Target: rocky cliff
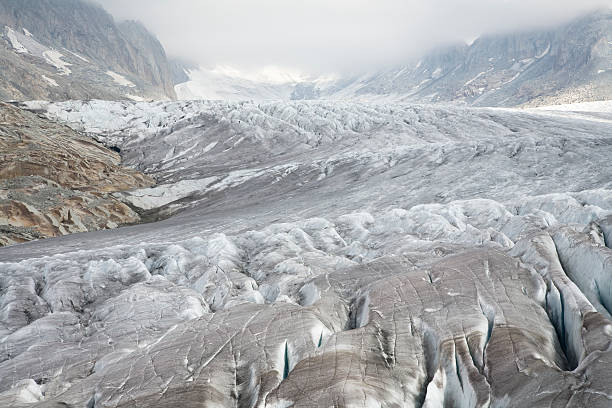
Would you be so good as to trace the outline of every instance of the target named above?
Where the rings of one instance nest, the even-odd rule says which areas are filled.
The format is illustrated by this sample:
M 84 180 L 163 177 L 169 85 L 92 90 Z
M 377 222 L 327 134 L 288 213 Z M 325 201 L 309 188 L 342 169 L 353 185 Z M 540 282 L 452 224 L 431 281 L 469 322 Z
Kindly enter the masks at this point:
M 139 215 L 127 206 L 111 196 L 113 192 L 152 185 L 153 180 L 135 171 L 121 167 L 119 154 L 64 126 L 55 124 L 42 119 L 33 114 L 6 104 L 0 104 L 0 246 L 71 233 L 116 227 L 121 224 L 139 222 Z
M 434 51 L 426 55 L 418 61 L 351 80 L 319 86 L 315 84 L 300 84 L 299 89 L 312 88 L 304 98 L 304 92 L 295 92 L 292 99 L 314 99 L 318 98 L 436 102 L 454 101 L 479 106 L 494 106 L 541 105 L 603 100 L 610 99 L 612 92 L 612 10 L 603 10 L 595 12 L 553 29 L 518 33 L 483 36 L 469 45 L 461 44 Z
M 157 39 L 140 24 L 135 22 L 116 23 L 108 13 L 94 3 L 80 0 L 5 0 L 0 3 L 0 98 L 6 100 L 44 99 L 53 100 L 102 98 L 107 99 L 175 98 L 169 64 L 163 48 Z

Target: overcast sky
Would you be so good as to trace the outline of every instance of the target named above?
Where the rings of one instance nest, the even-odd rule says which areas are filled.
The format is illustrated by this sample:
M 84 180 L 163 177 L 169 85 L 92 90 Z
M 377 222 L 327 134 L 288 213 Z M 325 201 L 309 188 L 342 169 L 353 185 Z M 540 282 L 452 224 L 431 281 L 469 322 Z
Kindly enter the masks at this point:
M 450 42 L 470 40 L 483 33 L 512 31 L 554 25 L 598 7 L 612 7 L 612 0 L 96 0 L 118 19 L 135 19 L 142 22 L 157 35 L 170 56 L 186 58 L 205 66 L 228 65 L 241 69 L 252 70 L 271 65 L 295 69 L 311 73 L 362 71 L 400 62 L 431 47 Z

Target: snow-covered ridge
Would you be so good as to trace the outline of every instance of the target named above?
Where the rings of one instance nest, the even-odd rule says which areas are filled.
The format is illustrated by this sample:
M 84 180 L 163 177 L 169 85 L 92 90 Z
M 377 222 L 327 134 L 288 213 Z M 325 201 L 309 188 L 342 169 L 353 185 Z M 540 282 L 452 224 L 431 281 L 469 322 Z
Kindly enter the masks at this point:
M 270 100 L 289 100 L 298 85 L 302 83 L 314 84 L 321 86 L 332 83 L 339 78 L 333 75 L 328 75 L 317 77 L 312 77 L 296 70 L 284 69 L 274 66 L 268 66 L 254 72 L 247 72 L 228 66 L 217 66 L 213 68 L 201 68 L 185 70 L 189 80 L 174 86 L 179 100 L 212 100 L 217 99 L 230 101 L 253 100 L 261 101 Z

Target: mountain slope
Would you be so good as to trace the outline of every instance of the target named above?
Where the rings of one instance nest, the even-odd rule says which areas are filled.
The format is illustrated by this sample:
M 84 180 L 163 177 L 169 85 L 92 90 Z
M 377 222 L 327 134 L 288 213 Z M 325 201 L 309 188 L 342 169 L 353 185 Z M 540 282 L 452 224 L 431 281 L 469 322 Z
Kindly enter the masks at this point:
M 557 103 L 569 103 L 610 99 L 612 92 L 612 10 L 603 10 L 586 16 L 556 29 L 523 33 L 485 36 L 468 46 L 457 46 L 431 53 L 416 63 L 360 79 L 339 91 L 333 90 L 324 96 L 335 98 L 357 98 L 368 99 L 385 97 L 396 100 L 407 100 L 423 102 L 459 101 L 478 106 L 513 106 L 529 103 L 543 105 Z
M 169 64 L 162 46 L 142 25 L 134 22 L 115 23 L 112 17 L 100 7 L 91 2 L 80 0 L 8 0 L 0 2 L 0 62 L 4 68 L 0 72 L 0 97 L 5 100 L 43 99 L 54 100 L 99 98 L 108 99 L 151 98 L 159 99 L 175 97 Z
M 135 171 L 121 167 L 119 155 L 88 138 L 66 127 L 42 119 L 30 113 L 0 102 L 0 246 L 42 238 L 107 228 L 114 228 L 121 224 L 139 222 L 140 216 L 130 208 L 110 195 L 114 192 L 150 186 L 154 180 Z

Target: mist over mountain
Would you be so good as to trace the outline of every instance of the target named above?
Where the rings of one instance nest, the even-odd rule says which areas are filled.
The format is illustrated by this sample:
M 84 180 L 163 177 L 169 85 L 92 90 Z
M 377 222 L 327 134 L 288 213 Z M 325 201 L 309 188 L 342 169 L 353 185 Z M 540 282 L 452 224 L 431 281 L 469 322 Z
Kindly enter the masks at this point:
M 269 81 L 251 79 L 204 69 L 190 71 L 190 81 L 177 86 L 177 95 L 182 99 L 278 99 L 325 99 L 435 103 L 440 102 L 457 102 L 479 106 L 514 106 L 527 104 L 538 105 L 604 100 L 612 95 L 612 10 L 600 10 L 553 29 L 508 34 L 486 35 L 477 39 L 471 45 L 463 44 L 445 47 L 429 52 L 408 64 L 386 69 L 357 77 L 326 78 L 321 77 L 310 80 L 289 79 L 280 84 Z
M 608 99 L 612 93 L 612 10 L 601 10 L 551 30 L 499 35 L 487 35 L 477 39 L 470 45 L 456 46 L 427 54 L 416 63 L 388 70 L 357 80 L 339 91 L 335 89 L 328 95 L 333 98 L 338 97 L 374 98 L 387 96 L 391 99 L 405 101 L 436 102 L 458 101 L 479 106 L 513 106 L 529 103 L 542 105 Z
M 368 0 L 313 0 L 306 2 L 295 0 L 229 0 L 221 2 L 213 0 L 179 0 L 170 2 L 165 0 L 99 0 L 102 5 L 119 20 L 136 19 L 143 22 L 162 41 L 169 55 L 191 61 L 206 68 L 229 66 L 244 72 L 256 72 L 267 66 L 276 66 L 288 71 L 300 71 L 315 77 L 332 74 L 347 78 L 404 64 L 432 50 L 452 44 L 463 44 L 481 36 L 550 30 L 598 9 L 611 9 L 610 0 L 517 0 L 501 1 L 479 0 L 382 0 L 375 2 Z
M 6 0 L 0 4 L 0 23 L 2 30 L 0 56 L 5 67 L 0 74 L 0 97 L 5 100 L 47 99 L 52 100 L 81 99 L 165 99 L 285 100 L 312 99 L 423 102 L 458 102 L 480 106 L 511 106 L 604 100 L 611 94 L 612 56 L 609 40 L 612 36 L 612 11 L 604 8 L 554 28 L 482 36 L 471 43 L 439 47 L 405 63 L 354 76 L 343 74 L 314 75 L 272 66 L 262 67 L 259 72 L 220 66 L 206 68 L 184 58 L 169 60 L 161 44 L 142 24 L 134 21 L 116 21 L 96 3 L 73 0 Z

